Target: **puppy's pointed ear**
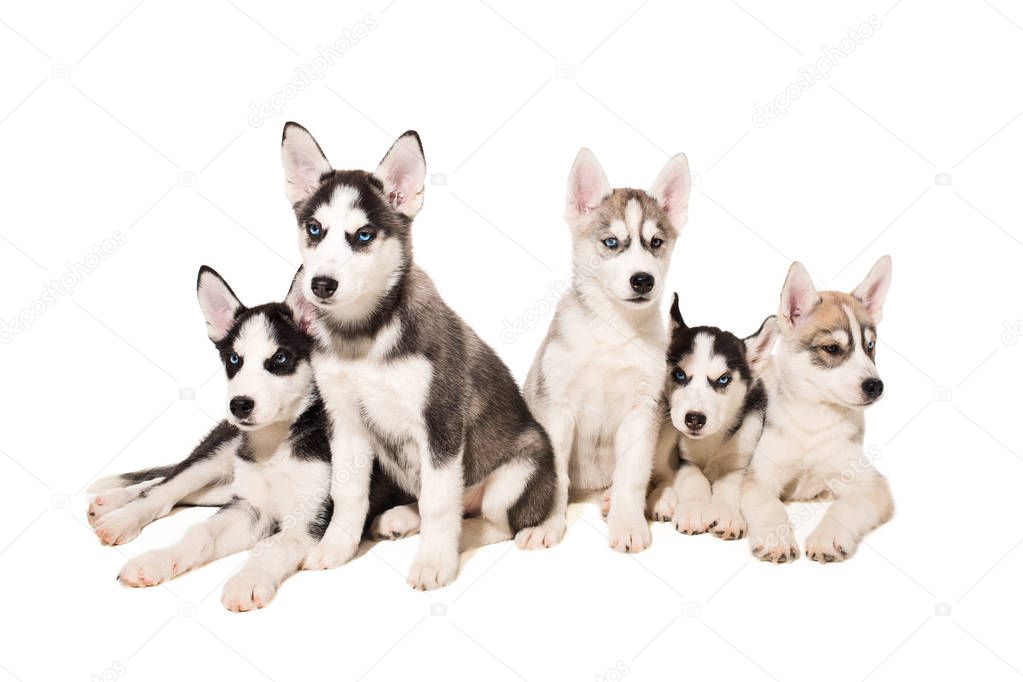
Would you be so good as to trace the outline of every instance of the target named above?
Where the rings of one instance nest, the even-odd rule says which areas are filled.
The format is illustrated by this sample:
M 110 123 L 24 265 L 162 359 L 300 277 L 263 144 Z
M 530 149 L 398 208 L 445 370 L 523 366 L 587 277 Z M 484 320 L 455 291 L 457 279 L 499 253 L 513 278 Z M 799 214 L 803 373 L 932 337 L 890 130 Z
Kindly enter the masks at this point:
M 758 376 L 766 364 L 769 358 L 779 331 L 777 319 L 774 315 L 766 318 L 757 332 L 743 340 L 746 348 L 746 361 L 753 375 Z
M 304 294 L 303 287 L 304 271 L 300 266 L 294 277 L 284 302 L 289 308 L 296 324 L 304 333 L 311 334 L 312 326 L 318 315 L 318 311 Z
M 197 282 L 197 293 L 200 307 L 205 317 L 209 338 L 216 343 L 225 338 L 233 325 L 238 313 L 242 311 L 244 307 L 225 280 L 213 269 L 203 265 L 200 269 Z
M 686 328 L 686 325 L 680 312 L 679 303 L 679 297 L 676 291 L 673 295 L 673 300 L 670 309 L 670 313 L 671 327 L 670 331 L 672 334 L 680 329 Z
M 384 184 L 384 192 L 390 205 L 396 210 L 411 218 L 419 212 L 423 204 L 426 169 L 426 162 L 420 138 L 415 131 L 410 130 L 406 132 L 394 142 L 380 163 L 373 175 Z
M 883 306 L 891 281 L 892 265 L 890 256 L 885 255 L 876 262 L 863 282 L 852 292 L 852 296 L 864 304 L 875 325 L 879 324 L 883 316 Z
M 685 226 L 688 218 L 688 206 L 691 182 L 688 160 L 685 154 L 679 153 L 671 158 L 665 165 L 654 182 L 649 192 L 657 201 L 668 217 L 675 229 L 679 231 Z
M 568 180 L 565 219 L 572 228 L 576 227 L 611 194 L 612 190 L 603 169 L 592 152 L 586 148 L 582 148 L 578 153 L 571 170 Z
M 295 122 L 287 122 L 283 130 L 281 154 L 285 177 L 285 192 L 290 203 L 294 205 L 308 198 L 318 188 L 321 176 L 332 169 L 317 142 L 305 128 Z
M 815 289 L 809 274 L 803 265 L 795 261 L 790 268 L 783 287 L 778 315 L 778 322 L 781 327 L 788 330 L 794 329 L 806 319 L 819 302 L 820 298 Z

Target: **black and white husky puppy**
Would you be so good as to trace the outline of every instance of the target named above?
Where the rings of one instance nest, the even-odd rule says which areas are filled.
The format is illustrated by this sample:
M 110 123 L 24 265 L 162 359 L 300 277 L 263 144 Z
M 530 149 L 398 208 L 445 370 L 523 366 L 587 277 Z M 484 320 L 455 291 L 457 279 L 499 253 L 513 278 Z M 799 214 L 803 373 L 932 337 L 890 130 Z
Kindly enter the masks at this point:
M 608 517 L 609 546 L 616 551 L 639 552 L 650 544 L 650 529 L 643 512 L 660 422 L 658 407 L 664 379 L 665 332 L 659 304 L 676 239 L 687 222 L 690 181 L 687 158 L 682 153 L 668 160 L 649 191 L 612 187 L 592 151 L 581 149 L 569 174 L 565 217 L 572 234 L 573 285 L 559 301 L 553 321 L 529 371 L 524 390 L 529 406 L 551 437 L 556 458 L 559 483 L 555 511 L 541 527 L 527 536 L 527 547 L 551 546 L 562 540 L 570 491 L 581 494 L 612 489 Z
M 313 326 L 317 342 L 311 357 L 316 379 L 333 425 L 332 448 L 334 469 L 351 473 L 346 482 L 335 477 L 332 493 L 336 511 L 321 543 L 307 556 L 305 567 L 326 568 L 343 564 L 354 555 L 368 508 L 370 468 L 357 462 L 371 453 L 402 488 L 418 498 L 422 541 L 407 580 L 416 590 L 446 586 L 457 574 L 463 513 L 478 517 L 473 524 L 490 541 L 510 538 L 542 522 L 551 510 L 555 487 L 553 454 L 545 430 L 534 420 L 509 371 L 492 350 L 444 303 L 429 277 L 412 263 L 411 224 L 422 205 L 426 164 L 418 135 L 410 130 L 395 142 L 374 172 L 334 170 L 308 130 L 289 122 L 284 129 L 282 147 L 286 194 L 297 218 L 297 236 L 304 264 L 300 289 L 318 314 Z
M 242 611 L 263 607 L 272 599 L 282 581 L 300 567 L 302 559 L 321 537 L 331 515 L 329 421 L 314 384 L 310 358 L 314 340 L 306 333 L 310 319 L 291 291 L 286 302 L 246 308 L 216 271 L 204 266 L 198 276 L 198 296 L 210 337 L 222 357 L 228 380 L 228 418 L 216 426 L 191 455 L 177 465 L 122 475 L 96 483 L 93 490 L 113 484 L 128 484 L 96 496 L 90 505 L 90 519 L 104 544 L 119 544 L 133 539 L 145 525 L 182 505 L 214 505 L 222 507 L 210 520 L 192 527 L 179 542 L 168 548 L 147 552 L 127 562 L 117 577 L 123 584 L 136 587 L 156 585 L 223 556 L 255 547 L 250 560 L 226 583 L 221 600 L 229 610 Z M 406 504 L 411 500 L 393 488 L 377 483 L 377 504 Z
M 767 398 L 759 375 L 768 358 L 777 335 L 775 317 L 768 317 L 754 335 L 742 339 L 716 327 L 704 326 L 690 327 L 683 321 L 676 293 L 670 310 L 671 330 L 667 358 L 668 369 L 664 392 L 665 421 L 662 427 L 656 456 L 652 492 L 648 500 L 648 512 L 657 521 L 673 521 L 677 531 L 688 534 L 711 532 L 723 539 L 732 540 L 744 537 L 746 528 L 741 512 L 740 499 L 744 473 L 763 430 Z

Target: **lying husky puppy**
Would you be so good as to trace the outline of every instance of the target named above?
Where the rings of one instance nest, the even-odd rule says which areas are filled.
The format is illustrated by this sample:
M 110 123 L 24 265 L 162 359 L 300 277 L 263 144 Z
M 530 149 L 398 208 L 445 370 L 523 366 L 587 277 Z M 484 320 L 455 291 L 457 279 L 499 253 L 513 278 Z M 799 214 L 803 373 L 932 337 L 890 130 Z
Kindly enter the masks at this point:
M 147 552 L 126 563 L 117 577 L 123 584 L 136 587 L 157 585 L 214 559 L 254 547 L 258 549 L 224 588 L 221 602 L 230 610 L 243 611 L 267 605 L 284 579 L 298 569 L 303 558 L 322 535 L 331 514 L 329 427 L 324 407 L 316 391 L 309 359 L 313 343 L 294 297 L 294 285 L 287 302 L 245 308 L 226 283 L 214 270 L 203 266 L 198 277 L 198 295 L 210 337 L 220 353 L 228 378 L 229 416 L 179 465 L 114 477 L 131 485 L 96 497 L 90 506 L 90 517 L 101 540 L 110 545 L 129 541 L 149 522 L 169 513 L 174 506 L 185 504 L 224 505 L 210 520 L 192 527 L 180 542 L 168 548 Z M 385 483 L 377 485 L 377 504 L 408 504 L 409 498 Z
M 415 589 L 433 589 L 450 583 L 457 573 L 463 512 L 483 519 L 488 537 L 480 542 L 511 538 L 544 521 L 552 507 L 555 485 L 553 454 L 547 435 L 531 415 L 508 369 L 488 346 L 444 303 L 429 277 L 412 263 L 411 223 L 421 207 L 426 164 L 418 135 L 411 131 L 398 138 L 374 172 L 333 170 L 309 131 L 290 122 L 284 128 L 282 152 L 287 194 L 297 217 L 297 235 L 304 264 L 300 289 L 314 311 L 316 344 L 311 362 L 333 426 L 331 445 L 335 470 L 350 472 L 349 480 L 332 485 L 335 513 L 322 541 L 306 560 L 306 568 L 327 568 L 341 564 L 353 557 L 368 509 L 370 469 L 356 461 L 373 453 L 402 489 L 418 498 L 422 541 L 407 580 Z
M 570 172 L 565 218 L 572 233 L 573 284 L 559 302 L 552 323 L 528 373 L 524 392 L 531 409 L 551 436 L 559 474 L 555 511 L 541 527 L 526 534 L 527 547 L 553 546 L 563 538 L 570 490 L 582 493 L 613 489 L 608 516 L 609 544 L 615 551 L 638 552 L 650 545 L 650 530 L 643 511 L 660 420 L 658 407 L 663 384 L 665 337 L 659 303 L 676 238 L 687 219 L 690 182 L 687 158 L 681 153 L 668 161 L 648 193 L 634 189 L 612 189 L 600 164 L 589 150 L 582 149 Z
M 648 501 L 648 511 L 655 520 L 672 521 L 678 531 L 688 534 L 711 532 L 727 541 L 744 537 L 746 528 L 740 509 L 740 495 L 744 473 L 763 429 L 767 397 L 758 375 L 769 356 L 776 337 L 777 327 L 774 317 L 767 318 L 756 333 L 743 339 L 714 327 L 688 327 L 680 314 L 677 293 L 671 307 L 671 332 L 667 358 L 668 370 L 664 393 L 667 418 L 662 427 L 655 459 L 654 486 Z
M 841 561 L 852 555 L 864 534 L 891 519 L 893 503 L 886 479 L 863 457 L 864 409 L 882 396 L 883 385 L 875 365 L 877 330 L 891 277 L 891 259 L 885 255 L 873 267 L 863 282 L 850 294 L 833 291 L 817 292 L 805 268 L 798 262 L 791 266 L 782 293 L 778 317 L 781 334 L 779 349 L 766 370 L 764 380 L 768 390 L 768 408 L 765 429 L 754 453 L 743 489 L 742 509 L 749 526 L 749 544 L 756 557 L 781 564 L 800 555 L 783 502 L 831 498 L 835 499 L 819 524 L 807 539 L 806 553 L 813 561 Z

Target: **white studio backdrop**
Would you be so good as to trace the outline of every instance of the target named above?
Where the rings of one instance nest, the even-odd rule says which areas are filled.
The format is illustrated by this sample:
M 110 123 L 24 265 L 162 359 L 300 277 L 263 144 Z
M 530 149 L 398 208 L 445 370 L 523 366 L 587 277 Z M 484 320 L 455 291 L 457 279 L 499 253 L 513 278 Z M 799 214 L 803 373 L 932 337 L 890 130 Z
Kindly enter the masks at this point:
M 379 0 L 325 3 L 123 1 L 107 3 L 9 3 L 0 8 L 1 289 L 0 570 L 0 680 L 357 679 L 708 679 L 1012 679 L 1023 674 L 1020 638 L 1023 451 L 1018 382 L 1023 365 L 1022 91 L 1023 8 L 1007 0 L 931 3 L 913 0 L 850 3 L 668 2 L 583 3 Z M 694 175 L 689 224 L 678 242 L 670 278 L 688 320 L 750 334 L 775 307 L 788 264 L 801 259 L 821 286 L 851 290 L 882 253 L 893 255 L 894 275 L 877 353 L 887 397 L 868 412 L 866 446 L 895 492 L 897 515 L 841 566 L 758 564 L 743 543 L 684 536 L 658 523 L 651 549 L 634 557 L 611 553 L 597 507 L 578 505 L 563 545 L 535 554 L 496 544 L 471 555 L 453 586 L 421 595 L 403 582 L 418 539 L 382 544 L 347 567 L 293 577 L 263 612 L 236 615 L 220 607 L 219 586 L 243 558 L 235 556 L 151 590 L 125 590 L 112 580 L 127 556 L 170 542 L 207 511 L 193 509 L 156 523 L 127 547 L 102 548 L 85 522 L 85 486 L 98 475 L 180 460 L 224 411 L 223 375 L 194 298 L 195 274 L 203 262 L 218 269 L 248 304 L 282 298 L 299 259 L 278 156 L 284 121 L 297 120 L 313 132 L 336 167 L 372 169 L 396 136 L 412 127 L 421 133 L 430 169 L 424 208 L 414 226 L 415 255 L 449 302 L 523 379 L 569 276 L 568 231 L 561 218 L 567 172 L 580 145 L 593 148 L 615 186 L 648 186 L 670 153 L 687 152 Z M 803 538 L 821 511 L 793 506 Z

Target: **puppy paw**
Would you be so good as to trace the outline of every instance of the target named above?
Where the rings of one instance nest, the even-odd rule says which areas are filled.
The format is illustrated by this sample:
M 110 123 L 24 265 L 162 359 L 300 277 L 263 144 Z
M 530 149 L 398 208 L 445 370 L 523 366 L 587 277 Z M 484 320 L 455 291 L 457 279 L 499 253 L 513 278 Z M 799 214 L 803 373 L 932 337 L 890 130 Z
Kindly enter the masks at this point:
M 640 509 L 633 517 L 619 518 L 609 518 L 608 524 L 609 532 L 609 547 L 615 551 L 630 553 L 640 552 L 647 548 L 651 542 L 650 528 Z
M 373 521 L 370 530 L 372 537 L 383 540 L 393 540 L 409 536 L 418 532 L 420 525 L 420 517 L 414 506 L 400 506 L 385 511 Z
M 678 503 L 677 493 L 671 486 L 663 485 L 656 488 L 650 494 L 647 499 L 647 515 L 655 521 L 671 521 Z
M 235 612 L 243 612 L 263 608 L 274 598 L 278 587 L 275 581 L 265 574 L 260 572 L 244 570 L 228 579 L 222 593 L 221 602 L 226 609 Z
M 810 560 L 826 563 L 843 561 L 848 558 L 854 553 L 858 543 L 854 535 L 846 529 L 837 524 L 824 521 L 808 536 L 806 544 L 806 555 Z
M 725 505 L 712 504 L 709 511 L 708 530 L 717 537 L 726 540 L 735 540 L 744 537 L 746 533 L 746 523 L 740 512 Z
M 672 519 L 676 530 L 681 533 L 689 535 L 696 535 L 704 533 L 709 529 L 712 513 L 708 504 L 689 502 L 684 502 L 676 506 Z
M 181 572 L 177 558 L 169 550 L 155 550 L 143 554 L 127 562 L 121 570 L 117 577 L 118 581 L 127 586 L 134 587 L 146 587 L 158 585 L 176 576 Z
M 126 543 L 138 536 L 144 525 L 142 516 L 135 510 L 129 507 L 124 507 L 119 509 L 115 509 L 97 519 L 94 525 L 94 531 L 102 543 L 106 545 L 118 545 Z
M 547 548 L 552 547 L 561 541 L 566 531 L 566 518 L 560 514 L 556 514 L 554 518 L 550 518 L 538 526 L 522 529 L 515 535 L 515 543 L 521 549 L 530 550 Z
M 752 554 L 757 558 L 761 560 L 779 564 L 794 561 L 800 556 L 800 551 L 792 536 L 791 529 L 785 529 L 784 538 L 777 533 L 750 533 L 750 546 Z
M 456 553 L 453 557 L 445 558 L 417 559 L 413 564 L 408 575 L 407 582 L 413 589 L 423 591 L 435 589 L 446 586 L 454 580 L 458 569 L 458 557 Z
M 87 516 L 89 523 L 94 526 L 105 515 L 122 507 L 136 498 L 136 494 L 124 488 L 115 488 L 96 495 L 91 499 L 88 507 Z
M 340 566 L 348 562 L 355 554 L 358 547 L 357 543 L 345 542 L 338 543 L 321 541 L 306 554 L 301 567 L 306 570 L 326 570 Z

